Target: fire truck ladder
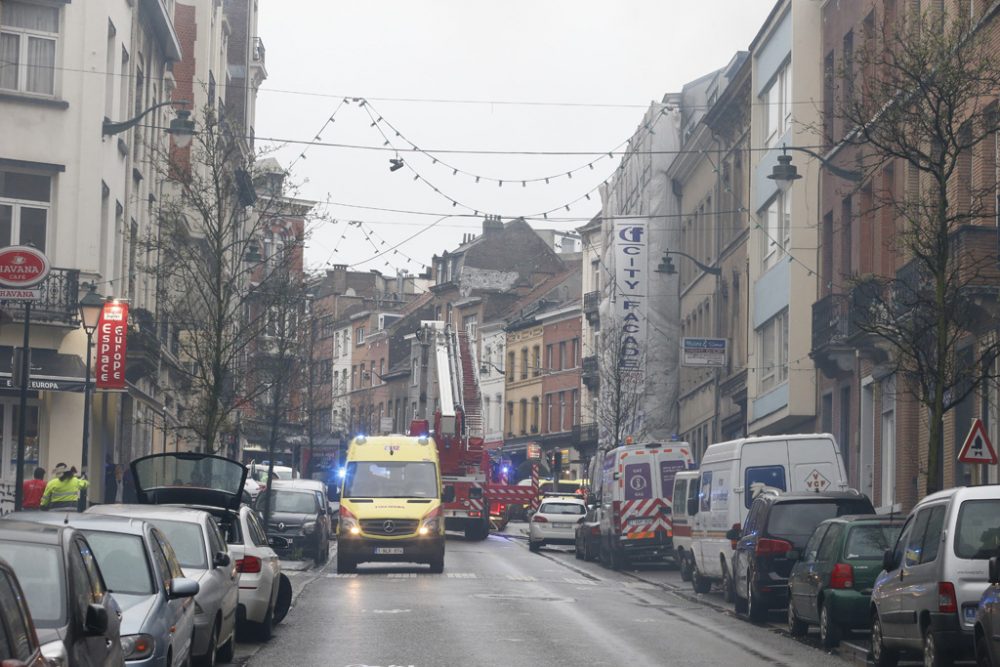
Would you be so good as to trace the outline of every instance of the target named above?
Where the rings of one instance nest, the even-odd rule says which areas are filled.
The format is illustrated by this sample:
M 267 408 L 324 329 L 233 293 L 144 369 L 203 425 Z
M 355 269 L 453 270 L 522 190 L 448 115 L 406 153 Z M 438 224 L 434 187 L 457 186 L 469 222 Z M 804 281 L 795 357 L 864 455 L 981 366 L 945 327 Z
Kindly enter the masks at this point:
M 465 434 L 469 437 L 481 438 L 484 436 L 481 395 L 476 369 L 478 368 L 468 332 L 460 329 L 457 335 L 458 358 L 461 362 L 458 366 L 458 377 L 461 390 L 461 400 L 467 429 Z

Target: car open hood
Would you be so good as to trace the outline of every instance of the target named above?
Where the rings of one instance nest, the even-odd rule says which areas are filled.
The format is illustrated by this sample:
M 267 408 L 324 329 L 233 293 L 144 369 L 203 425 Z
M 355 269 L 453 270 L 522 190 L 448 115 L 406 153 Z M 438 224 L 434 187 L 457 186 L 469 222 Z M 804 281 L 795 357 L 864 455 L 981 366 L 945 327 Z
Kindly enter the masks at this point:
M 143 504 L 166 505 L 197 505 L 220 508 L 232 511 L 238 511 L 248 470 L 237 461 L 223 457 L 208 454 L 191 452 L 176 452 L 149 455 L 132 461 L 130 466 L 135 483 L 138 502 Z

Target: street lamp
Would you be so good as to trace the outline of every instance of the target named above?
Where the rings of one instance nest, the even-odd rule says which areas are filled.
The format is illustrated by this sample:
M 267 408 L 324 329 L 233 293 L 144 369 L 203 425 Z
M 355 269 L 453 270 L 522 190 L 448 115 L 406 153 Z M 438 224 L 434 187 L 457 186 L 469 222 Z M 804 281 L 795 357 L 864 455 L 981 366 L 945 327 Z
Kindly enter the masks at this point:
M 194 121 L 190 119 L 191 112 L 185 109 L 177 109 L 175 118 L 171 120 L 167 133 L 173 135 L 175 144 L 179 148 L 185 148 L 190 144 L 192 137 L 196 134 Z M 191 103 L 186 100 L 171 100 L 151 106 L 135 117 L 126 121 L 116 122 L 106 119 L 102 122 L 102 136 L 109 136 L 118 134 L 134 127 L 150 112 L 160 107 L 179 105 L 187 106 Z
M 81 322 L 87 337 L 86 371 L 84 389 L 84 413 L 82 443 L 82 453 L 81 472 L 84 476 L 88 471 L 91 399 L 92 339 L 96 329 L 105 301 L 101 296 L 96 293 L 96 285 L 91 282 L 86 293 L 78 304 Z
M 711 267 L 701 262 L 690 255 L 679 251 L 668 251 L 664 251 L 663 258 L 657 268 L 656 272 L 674 276 L 677 272 L 669 255 L 678 255 L 686 258 L 694 263 L 703 272 L 716 276 L 721 276 L 723 269 L 716 267 Z
M 791 164 L 792 157 L 786 153 L 790 150 L 802 152 L 818 160 L 831 174 L 852 182 L 859 182 L 863 175 L 859 172 L 838 167 L 816 152 L 802 147 L 790 146 L 782 144 L 782 154 L 777 157 L 777 163 L 772 169 L 772 173 L 766 177 L 775 181 L 780 190 L 784 192 L 788 190 L 794 181 L 801 178 L 797 171 L 797 167 Z

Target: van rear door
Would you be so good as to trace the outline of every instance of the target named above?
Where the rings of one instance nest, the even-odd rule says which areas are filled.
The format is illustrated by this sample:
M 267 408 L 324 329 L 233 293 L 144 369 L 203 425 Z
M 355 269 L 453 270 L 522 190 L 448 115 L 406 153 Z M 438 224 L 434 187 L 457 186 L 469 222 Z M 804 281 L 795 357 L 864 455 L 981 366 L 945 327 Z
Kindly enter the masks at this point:
M 806 439 L 793 439 L 788 441 L 788 453 L 790 465 L 789 491 L 840 491 L 845 488 L 846 478 L 842 461 L 835 442 L 828 436 Z
M 656 467 L 656 458 L 649 450 L 623 451 L 620 458 L 621 474 L 619 481 L 621 491 L 620 520 L 621 533 L 630 538 L 639 539 L 652 536 L 658 528 L 665 530 L 669 527 L 664 500 L 661 496 L 660 474 Z

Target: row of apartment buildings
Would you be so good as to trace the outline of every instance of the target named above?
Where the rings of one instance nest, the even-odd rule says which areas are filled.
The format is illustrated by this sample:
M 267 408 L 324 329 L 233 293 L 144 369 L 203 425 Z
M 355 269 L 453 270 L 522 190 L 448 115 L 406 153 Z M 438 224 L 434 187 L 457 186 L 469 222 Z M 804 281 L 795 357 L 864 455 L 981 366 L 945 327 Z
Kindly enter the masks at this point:
M 252 165 L 256 94 L 266 76 L 264 43 L 258 35 L 258 0 L 90 0 L 83 2 L 0 0 L 0 132 L 5 138 L 0 148 L 0 245 L 31 244 L 45 253 L 54 268 L 31 312 L 32 382 L 28 399 L 25 472 L 63 462 L 89 472 L 94 500 L 113 499 L 122 488 L 123 467 L 133 458 L 156 451 L 191 446 L 183 431 L 190 392 L 185 390 L 185 325 L 166 314 L 157 270 L 163 203 L 177 189 L 167 161 L 196 168 L 190 130 L 197 133 L 210 113 L 234 148 L 235 162 Z M 80 325 L 78 302 L 91 284 L 100 296 L 128 301 L 130 308 L 126 390 L 93 394 L 88 461 L 82 461 L 84 359 L 88 341 Z M 0 331 L 0 511 L 9 511 L 15 476 L 19 394 L 11 379 L 12 349 L 21 345 L 23 305 L 5 301 Z M 284 178 L 281 169 L 267 164 L 269 174 L 247 179 L 248 188 L 232 193 L 240 221 L 252 216 L 255 185 L 266 188 L 266 199 L 281 198 L 272 188 Z M 298 233 L 309 205 L 289 206 L 288 221 L 262 227 L 258 247 L 267 248 L 270 239 Z M 200 235 L 196 215 L 190 220 L 192 239 Z M 234 454 L 243 443 L 231 440 L 224 450 Z
M 853 89 L 862 95 L 869 73 L 851 65 L 865 47 L 891 48 L 889 35 L 925 20 L 945 33 L 948 25 L 967 20 L 968 34 L 1000 35 L 996 4 L 876 0 L 809 2 L 779 0 L 747 51 L 738 51 L 730 63 L 652 104 L 637 128 L 620 168 L 602 189 L 602 213 L 583 229 L 583 361 L 598 369 L 602 350 L 623 337 L 627 312 L 640 315 L 629 335 L 641 348 L 644 390 L 636 421 L 644 439 L 678 437 L 691 443 L 698 457 L 709 444 L 738 436 L 821 431 L 836 435 L 851 482 L 885 512 L 909 507 L 927 492 L 928 448 L 932 419 L 917 397 L 917 379 L 901 377 L 892 349 L 871 332 L 871 303 L 864 303 L 863 278 L 904 284 L 916 270 L 903 242 L 907 221 L 876 202 L 880 192 L 894 191 L 901 200 L 921 184 L 903 159 L 884 160 L 878 171 L 857 169 L 870 148 L 851 139 L 852 128 L 834 110 Z M 986 312 L 997 300 L 996 136 L 990 136 L 962 160 L 948 183 L 948 192 L 984 191 L 994 201 L 948 230 L 954 249 L 973 248 L 979 266 L 990 267 L 974 285 L 976 306 Z M 1000 481 L 996 465 L 961 464 L 956 459 L 974 418 L 981 418 L 994 442 L 998 439 L 995 371 L 945 413 L 942 425 L 943 455 L 937 462 L 941 486 Z M 956 333 L 962 355 L 996 364 L 985 351 L 997 335 L 985 315 L 981 329 Z M 599 422 L 607 378 L 584 374 L 584 420 Z M 724 339 L 727 356 L 718 366 L 683 351 L 683 339 Z M 799 178 L 788 183 L 773 177 L 781 156 L 788 154 Z

